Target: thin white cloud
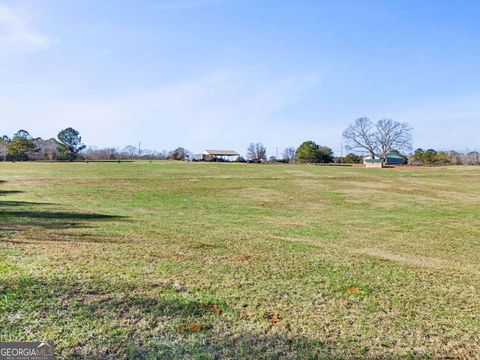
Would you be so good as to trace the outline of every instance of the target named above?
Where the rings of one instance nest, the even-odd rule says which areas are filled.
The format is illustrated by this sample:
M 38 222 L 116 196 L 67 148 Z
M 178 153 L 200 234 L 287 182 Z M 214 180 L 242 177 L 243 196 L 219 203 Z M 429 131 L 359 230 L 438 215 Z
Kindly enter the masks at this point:
M 357 109 L 340 109 L 323 112 L 321 107 L 316 108 L 317 117 L 297 117 L 298 110 L 305 98 L 321 90 L 324 81 L 321 73 L 291 75 L 281 77 L 250 70 L 224 70 L 204 74 L 194 78 L 130 92 L 91 93 L 73 97 L 63 93 L 54 85 L 42 84 L 42 93 L 34 89 L 12 97 L 7 89 L 0 95 L 0 106 L 2 113 L 0 124 L 3 132 L 10 135 L 22 127 L 29 130 L 32 135 L 46 137 L 55 136 L 59 130 L 71 125 L 81 132 L 86 143 L 101 146 L 123 146 L 141 141 L 144 148 L 159 150 L 183 146 L 194 152 L 207 148 L 232 148 L 243 153 L 250 142 L 263 142 L 273 155 L 277 146 L 280 152 L 287 146 L 297 146 L 305 140 L 312 140 L 331 147 L 340 154 L 341 133 L 350 121 L 359 116 Z M 366 110 L 365 114 L 375 120 L 387 116 L 399 121 L 409 122 L 414 128 L 414 147 L 464 150 L 477 148 L 480 135 L 478 103 L 480 94 L 460 98 L 438 99 L 429 104 L 422 100 L 407 109 L 372 111 Z
M 72 126 L 79 129 L 88 144 L 103 146 L 111 145 L 123 146 L 140 140 L 144 147 L 159 150 L 183 146 L 197 152 L 208 147 L 232 147 L 242 152 L 251 141 L 260 141 L 270 147 L 296 144 L 297 138 L 292 138 L 298 124 L 289 121 L 284 125 L 281 113 L 285 109 L 296 104 L 307 93 L 315 88 L 322 81 L 319 74 L 296 75 L 277 78 L 253 71 L 217 71 L 186 80 L 134 92 L 104 96 L 97 94 L 90 96 L 82 101 L 73 101 L 69 99 L 35 98 L 29 107 L 0 101 L 0 106 L 6 114 L 7 119 L 28 119 L 4 125 L 4 131 L 14 132 L 17 127 L 27 128 L 33 135 L 46 137 L 54 135 L 63 127 Z
M 53 45 L 55 41 L 51 38 L 42 34 L 34 29 L 32 24 L 33 16 L 27 9 L 14 7 L 0 3 L 0 54 L 23 52 L 32 52 L 45 49 Z
M 306 93 L 319 84 L 321 76 L 314 74 L 284 77 L 277 79 L 253 72 L 220 71 L 201 76 L 197 79 L 164 86 L 131 96 L 123 103 L 136 105 L 132 107 L 127 107 L 123 112 L 126 117 L 125 122 L 130 122 L 133 129 L 136 121 L 141 118 L 141 126 L 138 136 L 142 136 L 154 147 L 154 141 L 159 138 L 157 134 L 150 134 L 144 129 L 157 129 L 167 142 L 171 139 L 197 151 L 209 146 L 227 147 L 232 146 L 241 148 L 251 141 L 260 141 L 270 144 L 273 139 L 271 135 L 278 131 L 281 121 L 280 114 L 282 110 L 295 103 Z

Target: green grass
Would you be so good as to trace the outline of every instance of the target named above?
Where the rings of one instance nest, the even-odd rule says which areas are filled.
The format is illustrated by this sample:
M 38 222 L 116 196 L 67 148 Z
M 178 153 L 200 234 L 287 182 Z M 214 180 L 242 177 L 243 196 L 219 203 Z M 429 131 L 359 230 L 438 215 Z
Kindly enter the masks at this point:
M 180 163 L 168 162 L 138 162 L 130 163 L 49 164 L 45 163 L 0 163 L 0 341 L 53 340 L 60 358 L 368 358 L 475 358 L 480 352 L 480 168 L 466 167 L 374 169 L 342 167 Z

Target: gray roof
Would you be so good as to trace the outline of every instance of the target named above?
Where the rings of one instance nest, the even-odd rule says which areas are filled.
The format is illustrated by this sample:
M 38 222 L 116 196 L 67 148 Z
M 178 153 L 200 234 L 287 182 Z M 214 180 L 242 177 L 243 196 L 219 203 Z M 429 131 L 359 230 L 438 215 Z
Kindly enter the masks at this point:
M 239 155 L 236 151 L 230 150 L 205 150 L 203 153 L 207 155 L 222 156 L 239 156 Z

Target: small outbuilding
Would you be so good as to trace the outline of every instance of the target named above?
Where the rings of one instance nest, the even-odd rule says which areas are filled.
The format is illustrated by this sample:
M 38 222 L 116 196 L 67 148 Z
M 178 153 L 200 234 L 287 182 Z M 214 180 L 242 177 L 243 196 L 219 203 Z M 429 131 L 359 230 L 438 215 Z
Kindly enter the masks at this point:
M 202 152 L 202 157 L 203 161 L 237 161 L 240 156 L 240 154 L 235 151 L 231 150 L 206 150 Z
M 384 159 L 382 158 L 374 158 L 376 159 L 370 158 L 365 158 L 364 161 L 365 166 L 368 168 L 383 168 L 384 166 Z
M 370 156 L 364 158 L 364 164 L 368 167 L 372 167 L 381 168 L 385 166 L 386 165 L 398 165 L 405 164 L 407 161 L 406 157 L 396 154 L 390 154 L 385 157 L 384 159 L 383 157 L 373 158 Z
M 407 161 L 405 157 L 400 155 L 395 154 L 391 154 L 386 156 L 386 164 L 389 165 L 398 165 L 405 164 Z

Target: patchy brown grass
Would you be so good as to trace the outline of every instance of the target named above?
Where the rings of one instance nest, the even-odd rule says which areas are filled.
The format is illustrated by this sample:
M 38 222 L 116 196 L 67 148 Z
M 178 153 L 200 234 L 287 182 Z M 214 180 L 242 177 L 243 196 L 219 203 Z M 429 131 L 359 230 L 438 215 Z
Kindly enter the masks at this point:
M 363 249 L 356 250 L 359 254 L 364 254 L 370 256 L 377 257 L 383 259 L 402 263 L 408 265 L 418 266 L 422 267 L 441 268 L 445 266 L 444 262 L 438 259 L 430 257 L 420 256 L 412 256 L 410 253 L 408 256 L 404 256 L 397 254 L 392 253 L 381 249 L 375 248 L 367 248 Z
M 117 164 L 0 164 L 0 243 L 0 341 L 54 340 L 60 358 L 382 358 L 475 358 L 480 351 L 480 274 L 478 267 L 480 228 L 480 167 L 413 168 L 406 167 L 374 171 L 360 167 L 286 166 L 227 164 L 188 164 L 169 162 Z

